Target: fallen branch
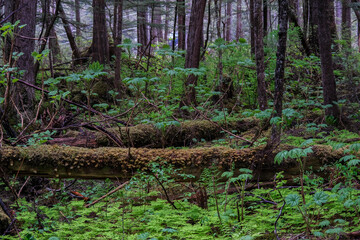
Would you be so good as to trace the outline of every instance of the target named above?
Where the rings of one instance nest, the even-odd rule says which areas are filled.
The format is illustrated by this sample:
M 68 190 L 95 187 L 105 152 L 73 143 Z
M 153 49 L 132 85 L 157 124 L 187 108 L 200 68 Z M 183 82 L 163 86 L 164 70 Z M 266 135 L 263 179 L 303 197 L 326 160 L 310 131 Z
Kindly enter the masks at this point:
M 109 196 L 118 191 L 124 187 L 130 182 L 128 181 L 125 182 L 119 186 L 103 196 L 89 204 L 85 205 L 86 209 L 87 208 L 97 203 L 103 199 Z

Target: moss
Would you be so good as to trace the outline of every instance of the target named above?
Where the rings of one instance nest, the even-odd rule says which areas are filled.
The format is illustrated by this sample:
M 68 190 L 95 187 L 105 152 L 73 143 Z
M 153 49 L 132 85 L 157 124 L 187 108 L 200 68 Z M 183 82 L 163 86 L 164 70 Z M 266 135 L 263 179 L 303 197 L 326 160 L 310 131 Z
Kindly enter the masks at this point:
M 106 148 L 88 149 L 86 148 L 42 145 L 35 147 L 4 147 L 1 149 L 2 157 L 0 161 L 2 166 L 7 166 L 8 170 L 14 172 L 18 172 L 23 175 L 34 175 L 52 177 L 66 177 L 103 178 L 112 177 L 127 178 L 133 175 L 138 170 L 144 170 L 151 161 L 174 164 L 176 168 L 182 168 L 185 172 L 199 176 L 204 169 L 214 165 L 223 170 L 228 170 L 234 162 L 236 169 L 243 168 L 250 168 L 261 173 L 259 176 L 260 180 L 271 180 L 276 172 L 285 170 L 288 178 L 299 172 L 296 160 L 289 160 L 285 161 L 280 165 L 275 165 L 272 160 L 266 160 L 267 156 L 263 154 L 263 149 L 259 147 L 255 149 L 245 149 L 239 150 L 223 147 L 184 149 L 163 149 L 131 148 L 129 153 L 129 149 L 125 148 Z M 313 147 L 314 153 L 307 159 L 307 166 L 311 166 L 315 169 L 319 169 L 324 163 L 335 161 L 342 157 L 342 151 L 335 151 L 329 146 L 317 145 Z M 277 152 L 285 149 L 288 150 L 293 147 L 284 145 Z
M 218 125 L 206 120 L 199 120 L 183 122 L 178 126 L 173 125 L 168 127 L 164 133 L 152 125 L 138 125 L 126 128 L 126 127 L 107 129 L 112 133 L 121 139 L 125 146 L 140 147 L 147 147 L 156 148 L 173 146 L 175 147 L 190 146 L 194 144 L 193 138 L 199 141 L 202 139 L 209 141 L 221 137 L 225 134 L 221 129 L 221 127 L 229 131 L 234 131 L 239 134 L 257 126 L 257 121 L 253 119 L 242 119 L 244 120 L 234 121 L 227 123 L 218 123 Z M 96 141 L 99 146 L 114 146 L 116 145 L 103 134 L 98 132 L 96 135 Z

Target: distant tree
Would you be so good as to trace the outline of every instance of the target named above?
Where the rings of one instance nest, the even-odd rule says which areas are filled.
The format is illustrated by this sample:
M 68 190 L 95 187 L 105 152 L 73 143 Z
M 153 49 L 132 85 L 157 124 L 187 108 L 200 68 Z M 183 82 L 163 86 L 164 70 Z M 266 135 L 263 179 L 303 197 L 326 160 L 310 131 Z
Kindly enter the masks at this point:
M 264 52 L 264 48 L 263 37 L 264 39 L 263 30 L 263 0 L 255 0 L 255 4 L 254 6 L 255 10 L 254 19 L 254 26 L 253 26 L 255 34 L 255 55 L 257 75 L 257 81 L 258 87 L 257 85 L 258 102 L 260 110 L 265 110 L 267 107 L 266 82 L 265 84 L 265 73 Z
M 242 20 L 242 0 L 237 0 L 237 10 L 236 17 L 237 15 L 236 21 L 237 19 L 236 32 L 236 38 L 237 42 L 240 38 L 243 38 Z
M 276 58 L 275 79 L 275 83 L 274 106 L 274 111 L 275 109 L 274 117 L 282 118 L 282 106 L 284 87 L 284 78 L 286 54 L 287 31 L 288 29 L 288 0 L 279 0 L 279 9 L 278 14 L 279 20 L 277 52 Z M 272 131 L 271 136 L 270 145 L 274 146 L 278 144 L 280 140 L 281 127 L 275 123 L 272 127 Z
M 115 54 L 116 58 L 115 67 L 115 72 L 114 85 L 115 87 L 118 92 L 122 92 L 121 71 L 121 48 L 116 46 L 122 43 L 122 36 L 123 16 L 123 0 L 116 0 L 116 4 L 115 5 L 116 7 L 115 12 L 117 21 L 116 26 L 118 28 L 113 30 L 116 32 L 115 39 Z
M 137 4 L 136 8 L 137 14 L 137 35 L 138 43 L 140 43 L 142 45 L 138 47 L 138 53 L 136 54 L 140 55 L 145 53 L 145 50 L 148 43 L 147 23 L 147 5 L 142 1 L 137 0 Z
M 23 54 L 17 61 L 17 66 L 19 69 L 24 71 L 23 80 L 31 84 L 35 84 L 35 77 L 34 58 L 32 57 L 32 53 L 35 49 L 35 39 L 36 17 L 37 4 L 26 0 L 16 0 L 13 5 L 14 9 L 12 9 L 15 13 L 14 21 L 19 20 L 21 24 L 27 24 L 24 28 L 20 29 L 16 38 L 13 52 L 22 52 Z M 16 91 L 15 102 L 19 105 L 23 106 L 19 110 L 24 111 L 32 110 L 35 98 L 35 94 L 34 89 L 27 87 L 16 85 Z
M 309 39 L 309 43 L 312 53 L 313 53 L 318 56 L 319 54 L 319 48 L 318 29 L 318 8 L 316 5 L 316 0 L 306 0 L 304 1 L 308 1 L 309 9 L 309 23 L 308 21 L 309 27 L 308 26 L 309 31 L 309 35 L 308 33 Z
M 156 0 L 158 1 L 154 1 L 152 5 L 153 7 L 153 20 L 152 25 L 154 40 L 156 42 L 162 42 L 164 38 L 163 34 L 162 11 L 162 4 L 160 0 Z
M 76 38 L 80 38 L 81 36 L 81 26 L 80 28 L 81 22 L 80 5 L 80 0 L 74 0 L 75 2 L 74 1 L 75 8 L 75 12 L 76 28 Z
M 92 61 L 97 61 L 102 64 L 108 63 L 110 59 L 109 54 L 109 47 L 107 27 L 106 23 L 105 8 L 106 7 L 105 0 L 93 0 L 92 6 L 93 8 L 93 32 L 92 52 Z
M 185 45 L 186 29 L 185 24 L 186 20 L 186 16 L 185 9 L 186 11 L 185 4 L 185 0 L 177 0 L 177 4 L 178 20 L 178 48 L 182 50 L 185 50 L 186 43 Z
M 76 43 L 75 38 L 72 32 L 72 30 L 70 26 L 70 23 L 63 8 L 61 2 L 59 5 L 59 15 L 62 21 L 64 29 L 68 39 L 72 52 L 72 56 L 73 60 L 76 60 L 76 63 L 80 63 L 81 61 L 79 60 L 81 57 L 80 51 Z
M 187 42 L 187 48 L 185 64 L 185 68 L 199 68 L 200 58 L 200 52 L 202 45 L 203 26 L 204 16 L 206 4 L 206 0 L 193 0 L 192 4 L 190 20 L 189 28 L 189 32 Z M 195 87 L 197 84 L 197 76 L 191 74 L 187 78 L 185 84 L 185 95 L 183 101 L 184 105 L 196 104 L 196 92 Z
M 351 0 L 342 0 L 342 12 L 341 31 L 341 36 L 342 40 L 345 40 L 346 46 L 347 48 L 351 48 L 351 7 L 350 9 Z
M 231 31 L 232 19 L 232 1 L 231 3 L 230 1 L 226 3 L 226 33 L 225 40 L 229 42 L 231 41 L 232 37 Z
M 330 13 L 331 9 L 329 6 L 331 0 L 316 0 L 315 3 L 318 10 L 318 37 L 319 41 L 321 64 L 322 80 L 324 103 L 326 105 L 332 105 L 325 110 L 326 116 L 332 116 L 339 119 L 340 115 L 339 109 L 335 102 L 337 101 L 336 85 L 335 80 L 333 69 L 332 53 L 331 46 L 331 33 L 329 28 L 330 22 L 329 24 L 330 19 L 329 15 L 334 13 Z
M 255 5 L 255 0 L 249 0 L 249 10 L 248 8 L 249 13 L 250 31 L 250 38 L 251 54 L 254 55 L 255 55 L 255 28 L 254 30 L 255 22 L 255 8 L 254 3 Z M 261 21 L 260 19 L 259 21 Z

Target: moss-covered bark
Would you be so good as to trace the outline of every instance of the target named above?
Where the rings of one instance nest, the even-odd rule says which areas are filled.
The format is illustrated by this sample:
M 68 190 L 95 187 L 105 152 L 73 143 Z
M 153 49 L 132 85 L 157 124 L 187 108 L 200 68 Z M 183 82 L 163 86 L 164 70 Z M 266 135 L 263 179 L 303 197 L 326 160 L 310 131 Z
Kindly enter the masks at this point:
M 163 131 L 151 125 L 142 124 L 131 127 L 124 127 L 108 129 L 107 130 L 119 138 L 123 142 L 125 146 L 157 148 L 173 146 L 176 147 L 189 146 L 195 143 L 195 139 L 200 142 L 202 139 L 207 141 L 222 137 L 224 133 L 221 128 L 223 128 L 229 131 L 236 131 L 235 134 L 241 134 L 241 133 L 257 126 L 258 122 L 254 119 L 246 119 L 225 123 L 217 123 L 217 125 L 212 122 L 204 120 L 200 120 L 184 122 L 179 125 L 172 125 L 168 127 Z M 49 141 L 50 144 L 61 144 L 82 147 L 94 147 L 115 146 L 117 145 L 104 134 L 100 132 L 90 132 L 87 134 L 75 132 L 71 131 L 67 136 Z
M 34 147 L 3 147 L 0 153 L 1 155 L 0 164 L 7 172 L 18 173 L 24 175 L 34 175 L 47 177 L 102 178 L 129 178 L 138 170 L 144 170 L 149 163 L 154 161 L 156 162 L 173 164 L 177 168 L 182 168 L 184 172 L 199 176 L 204 169 L 213 165 L 217 166 L 220 170 L 228 170 L 234 162 L 236 168 L 246 168 L 253 169 L 258 175 L 260 180 L 265 181 L 272 179 L 277 171 L 285 171 L 286 178 L 298 175 L 298 166 L 296 161 L 290 160 L 286 161 L 280 165 L 276 165 L 271 161 L 266 161 L 261 149 L 247 149 L 237 150 L 223 147 L 213 148 L 173 149 L 161 149 L 131 148 L 129 156 L 129 149 L 123 148 L 103 148 L 91 149 L 75 147 L 53 146 L 43 145 Z M 307 160 L 307 166 L 312 166 L 313 170 L 317 170 L 326 163 L 339 159 L 341 156 L 341 151 L 333 151 L 331 147 L 319 145 L 313 147 L 314 153 Z

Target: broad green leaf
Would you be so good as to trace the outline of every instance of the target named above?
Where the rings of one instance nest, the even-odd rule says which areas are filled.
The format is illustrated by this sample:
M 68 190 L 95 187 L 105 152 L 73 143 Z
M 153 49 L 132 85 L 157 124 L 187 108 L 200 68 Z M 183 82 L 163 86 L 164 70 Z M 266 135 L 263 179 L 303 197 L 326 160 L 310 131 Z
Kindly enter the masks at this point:
M 288 195 L 287 195 L 285 199 L 286 203 L 290 204 L 292 207 L 297 206 L 299 205 L 300 201 L 300 196 L 297 194 L 290 194 Z

